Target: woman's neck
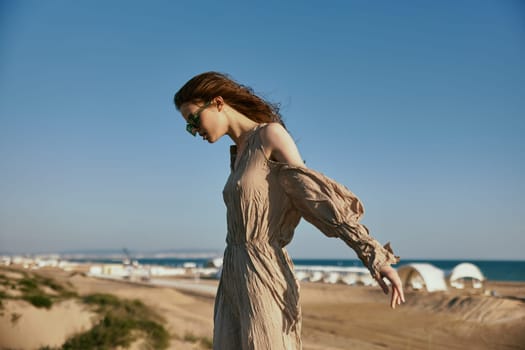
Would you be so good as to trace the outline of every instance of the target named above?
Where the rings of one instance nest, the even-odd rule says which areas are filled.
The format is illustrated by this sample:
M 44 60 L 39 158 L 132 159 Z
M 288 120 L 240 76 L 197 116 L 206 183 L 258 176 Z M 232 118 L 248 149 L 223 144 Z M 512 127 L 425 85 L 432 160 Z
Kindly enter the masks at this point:
M 253 129 L 259 125 L 259 123 L 255 122 L 244 115 L 231 108 L 230 107 L 226 113 L 228 117 L 229 121 L 229 125 L 227 135 L 233 140 L 236 145 L 238 149 L 243 147 L 247 136 Z

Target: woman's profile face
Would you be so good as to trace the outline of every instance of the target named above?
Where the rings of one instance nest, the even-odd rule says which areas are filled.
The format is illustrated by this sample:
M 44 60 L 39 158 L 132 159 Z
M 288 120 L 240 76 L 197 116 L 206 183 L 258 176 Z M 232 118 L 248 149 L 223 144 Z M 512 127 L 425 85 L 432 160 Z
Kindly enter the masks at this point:
M 197 133 L 206 141 L 213 143 L 223 136 L 225 132 L 222 131 L 222 117 L 218 111 L 214 103 L 197 102 L 185 103 L 180 106 L 180 113 L 187 123 L 186 130 L 195 136 Z

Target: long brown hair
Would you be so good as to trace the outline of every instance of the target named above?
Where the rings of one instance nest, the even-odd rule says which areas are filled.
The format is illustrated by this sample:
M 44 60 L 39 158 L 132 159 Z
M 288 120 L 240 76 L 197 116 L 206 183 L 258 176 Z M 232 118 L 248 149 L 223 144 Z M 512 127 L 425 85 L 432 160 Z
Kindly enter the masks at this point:
M 189 80 L 174 96 L 174 102 L 177 110 L 186 102 L 209 101 L 220 95 L 228 105 L 252 120 L 259 123 L 277 122 L 284 126 L 279 110 L 279 105 L 271 103 L 256 95 L 251 87 L 240 84 L 225 74 L 211 71 L 203 73 L 196 76 Z

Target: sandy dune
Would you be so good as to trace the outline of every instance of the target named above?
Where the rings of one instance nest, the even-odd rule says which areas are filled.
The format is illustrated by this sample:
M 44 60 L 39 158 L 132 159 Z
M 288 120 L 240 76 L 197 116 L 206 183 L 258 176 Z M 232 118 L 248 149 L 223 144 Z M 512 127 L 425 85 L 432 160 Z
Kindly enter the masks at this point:
M 407 294 L 407 303 L 393 311 L 388 307 L 388 298 L 376 288 L 304 283 L 301 287 L 301 300 L 303 308 L 303 341 L 305 350 L 384 349 L 525 349 L 525 304 L 523 299 L 515 298 L 491 297 L 479 294 L 458 293 L 436 293 L 412 292 Z M 65 283 L 70 282 L 81 295 L 92 293 L 111 293 L 123 298 L 137 298 L 158 311 L 165 319 L 165 326 L 172 336 L 170 349 L 194 349 L 205 348 L 196 339 L 210 339 L 212 335 L 213 296 L 179 291 L 170 288 L 156 287 L 106 280 L 100 280 L 55 270 L 39 271 Z M 52 337 L 50 331 L 42 331 L 43 324 L 50 328 L 48 318 L 44 319 L 28 305 L 9 304 L 9 308 L 17 308 L 27 324 L 19 323 L 17 327 L 25 326 L 24 331 L 18 334 L 31 334 L 33 342 L 15 347 L 29 349 L 35 344 L 58 345 L 65 335 L 77 329 L 88 326 L 90 317 L 81 307 L 71 301 L 51 310 L 50 314 L 56 312 L 56 328 L 64 328 Z M 501 295 L 511 292 L 518 296 L 525 295 L 525 284 L 503 285 L 498 291 L 498 284 L 491 284 Z M 14 346 L 2 338 L 1 347 Z M 200 281 L 214 286 L 216 281 Z M 3 324 L 0 329 L 3 333 L 7 330 Z M 3 314 L 9 318 L 10 309 Z M 141 348 L 138 342 L 133 348 Z
M 55 305 L 49 310 L 45 309 L 36 308 L 24 301 L 18 300 L 10 300 L 4 303 L 3 315 L 0 318 L 0 347 L 12 349 L 34 349 L 45 345 L 54 346 L 59 346 L 63 344 L 67 338 L 76 333 L 87 330 L 92 327 L 94 323 L 97 319 L 97 315 L 87 310 L 85 306 L 74 300 L 66 300 Z

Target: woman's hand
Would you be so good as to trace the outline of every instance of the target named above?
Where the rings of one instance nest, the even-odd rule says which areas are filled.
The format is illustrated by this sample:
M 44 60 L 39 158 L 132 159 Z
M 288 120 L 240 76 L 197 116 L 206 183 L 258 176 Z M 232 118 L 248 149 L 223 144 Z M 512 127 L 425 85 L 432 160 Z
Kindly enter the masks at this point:
M 396 305 L 400 305 L 403 301 L 404 304 L 405 300 L 402 285 L 400 278 L 396 270 L 389 265 L 384 265 L 380 270 L 380 277 L 377 281 L 382 288 L 384 292 L 388 295 L 389 289 L 383 278 L 386 278 L 390 283 L 392 287 L 391 306 L 395 310 Z

